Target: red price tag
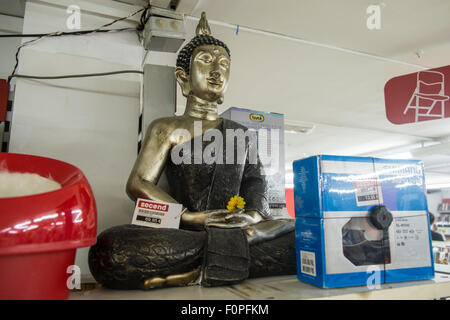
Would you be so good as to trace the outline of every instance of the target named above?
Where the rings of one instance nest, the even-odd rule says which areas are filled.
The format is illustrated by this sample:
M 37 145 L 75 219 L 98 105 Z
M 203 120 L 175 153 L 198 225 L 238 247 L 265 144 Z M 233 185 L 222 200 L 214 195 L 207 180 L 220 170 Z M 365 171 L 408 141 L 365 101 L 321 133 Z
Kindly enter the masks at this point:
M 6 120 L 7 109 L 7 105 L 9 92 L 9 85 L 6 80 L 0 79 L 0 122 Z

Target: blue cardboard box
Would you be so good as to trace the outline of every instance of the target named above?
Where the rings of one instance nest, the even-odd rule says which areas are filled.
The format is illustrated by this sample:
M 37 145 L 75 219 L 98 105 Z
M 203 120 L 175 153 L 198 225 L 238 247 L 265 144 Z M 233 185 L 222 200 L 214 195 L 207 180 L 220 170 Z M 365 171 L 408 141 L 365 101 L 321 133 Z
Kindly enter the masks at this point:
M 415 160 L 393 160 L 368 157 L 353 157 L 322 155 L 299 160 L 293 162 L 297 263 L 297 277 L 301 281 L 325 288 L 365 285 L 376 285 L 382 283 L 428 279 L 434 277 L 434 269 L 424 176 L 423 163 Z

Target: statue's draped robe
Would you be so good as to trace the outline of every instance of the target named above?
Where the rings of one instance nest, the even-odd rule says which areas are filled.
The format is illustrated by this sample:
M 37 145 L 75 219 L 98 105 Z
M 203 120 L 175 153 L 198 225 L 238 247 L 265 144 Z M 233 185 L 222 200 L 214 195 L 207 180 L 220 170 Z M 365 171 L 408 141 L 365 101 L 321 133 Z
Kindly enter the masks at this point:
M 97 281 L 110 288 L 127 289 L 143 288 L 144 280 L 154 277 L 161 277 L 188 272 L 196 268 L 202 268 L 202 286 L 212 286 L 237 283 L 249 277 L 289 274 L 296 274 L 294 231 L 275 239 L 249 246 L 244 231 L 239 228 L 228 229 L 208 228 L 204 231 L 196 231 L 150 228 L 132 225 L 123 225 L 108 229 L 99 235 L 97 245 L 92 247 L 89 254 L 89 265 L 92 273 Z M 198 137 L 178 147 L 179 157 L 184 158 L 186 163 L 178 163 L 173 155 L 169 157 L 166 169 L 166 173 L 171 190 L 171 196 L 193 212 L 211 209 L 225 209 L 230 198 L 236 195 L 243 197 L 246 203 L 245 210 L 256 210 L 269 219 L 270 213 L 267 196 L 267 185 L 262 165 L 256 153 L 256 139 L 240 139 L 243 145 L 238 143 L 239 139 L 233 140 L 227 139 L 227 133 L 245 134 L 247 128 L 231 120 L 223 119 L 217 130 L 221 132 L 223 146 L 214 152 L 222 152 L 222 162 L 205 163 L 205 157 L 211 156 L 211 143 L 216 142 Z M 230 155 L 230 149 L 234 151 L 234 161 L 229 165 Z
M 204 136 L 196 137 L 183 145 L 178 146 L 181 158 L 185 156 L 184 161 L 179 164 L 174 164 L 173 157 L 169 157 L 166 172 L 170 187 L 172 196 L 192 212 L 202 211 L 212 209 L 226 209 L 228 201 L 235 195 L 243 197 L 246 203 L 245 210 L 257 210 L 264 216 L 270 216 L 267 194 L 267 185 L 262 164 L 257 153 L 257 137 L 255 132 L 250 131 L 245 127 L 231 120 L 223 119 L 217 130 L 221 133 L 222 139 L 218 142 L 212 137 L 211 141 L 204 139 Z M 197 143 L 201 144 L 201 153 L 195 148 Z M 213 158 L 212 163 L 205 163 L 205 158 Z M 220 146 L 215 151 L 211 151 L 213 146 Z M 191 152 L 187 157 L 182 153 Z M 221 152 L 222 158 L 216 153 Z M 236 135 L 241 137 L 235 139 Z
M 219 127 L 215 128 L 214 138 L 208 133 L 196 137 L 192 140 L 178 146 L 173 150 L 178 158 L 169 157 L 166 172 L 167 177 L 170 182 L 171 195 L 191 211 L 195 212 L 213 209 L 226 209 L 229 199 L 236 195 L 243 197 L 246 203 L 245 210 L 257 210 L 262 215 L 268 217 L 270 213 L 267 195 L 267 185 L 262 164 L 257 153 L 257 137 L 256 132 L 250 131 L 244 126 L 230 120 L 222 119 Z M 208 235 L 205 247 L 205 258 L 203 262 L 203 275 L 202 284 L 210 286 L 238 282 L 247 278 L 249 273 L 249 253 L 246 236 L 241 229 L 229 229 L 207 228 Z

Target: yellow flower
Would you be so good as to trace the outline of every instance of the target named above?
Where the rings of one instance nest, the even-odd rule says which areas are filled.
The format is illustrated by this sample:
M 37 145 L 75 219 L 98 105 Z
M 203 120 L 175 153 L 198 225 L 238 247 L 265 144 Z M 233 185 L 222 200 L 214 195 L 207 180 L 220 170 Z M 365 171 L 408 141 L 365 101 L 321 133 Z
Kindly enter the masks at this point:
M 231 197 L 227 205 L 227 208 L 229 212 L 233 212 L 233 211 L 237 209 L 235 208 L 242 209 L 244 208 L 246 203 L 242 197 L 236 195 L 232 197 Z

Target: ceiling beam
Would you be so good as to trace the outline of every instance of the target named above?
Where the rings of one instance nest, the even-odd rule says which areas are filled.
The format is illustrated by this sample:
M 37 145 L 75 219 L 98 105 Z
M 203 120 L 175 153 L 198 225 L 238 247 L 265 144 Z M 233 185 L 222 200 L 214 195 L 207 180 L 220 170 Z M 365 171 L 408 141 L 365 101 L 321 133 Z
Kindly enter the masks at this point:
M 102 17 L 111 18 L 115 19 L 122 17 L 128 13 L 139 10 L 142 6 L 133 5 L 119 2 L 111 0 L 28 0 L 29 2 L 47 5 L 54 7 L 65 9 L 72 5 L 78 5 L 82 12 Z M 140 14 L 130 17 L 129 17 L 124 21 L 139 23 L 140 19 Z
M 22 33 L 23 23 L 23 18 L 12 16 L 0 14 L 0 33 L 17 34 Z

